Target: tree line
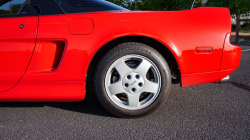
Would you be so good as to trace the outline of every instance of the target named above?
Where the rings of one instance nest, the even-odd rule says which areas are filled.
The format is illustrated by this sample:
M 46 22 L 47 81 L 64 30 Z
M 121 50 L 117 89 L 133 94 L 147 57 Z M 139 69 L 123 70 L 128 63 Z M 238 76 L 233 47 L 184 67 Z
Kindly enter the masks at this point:
M 19 10 L 20 9 L 22 4 L 18 3 L 19 4 L 13 4 L 10 6 L 9 6 L 8 10 L 0 9 L 0 14 L 16 14 Z
M 153 10 L 170 11 L 183 10 L 188 9 L 191 4 L 193 0 L 106 0 L 111 2 L 131 10 Z M 202 6 L 213 7 L 226 7 L 230 9 L 231 14 L 237 14 L 237 15 L 241 14 L 245 14 L 249 12 L 250 10 L 250 0 L 196 0 L 193 8 Z
M 106 0 L 131 10 L 153 10 L 168 11 L 172 11 L 183 10 L 188 9 L 191 4 L 193 0 Z M 249 12 L 250 10 L 250 0 L 196 0 L 194 6 L 194 8 L 202 6 L 213 7 L 226 7 L 230 9 L 231 14 L 237 14 L 237 15 L 241 14 L 245 14 Z M 12 10 L 4 10 L 0 9 L 0 14 L 4 14 L 17 13 L 21 6 L 21 4 L 12 4 L 10 8 Z

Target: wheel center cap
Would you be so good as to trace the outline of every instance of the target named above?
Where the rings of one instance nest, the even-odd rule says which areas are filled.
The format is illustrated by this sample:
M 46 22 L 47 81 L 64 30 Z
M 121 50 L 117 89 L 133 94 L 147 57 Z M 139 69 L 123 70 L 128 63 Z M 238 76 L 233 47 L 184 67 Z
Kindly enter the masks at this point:
M 124 89 L 129 93 L 137 93 L 141 91 L 143 89 L 144 85 L 144 80 L 142 76 L 138 73 L 134 72 L 130 72 L 132 73 L 129 73 L 125 76 L 124 77 L 122 82 L 123 86 Z

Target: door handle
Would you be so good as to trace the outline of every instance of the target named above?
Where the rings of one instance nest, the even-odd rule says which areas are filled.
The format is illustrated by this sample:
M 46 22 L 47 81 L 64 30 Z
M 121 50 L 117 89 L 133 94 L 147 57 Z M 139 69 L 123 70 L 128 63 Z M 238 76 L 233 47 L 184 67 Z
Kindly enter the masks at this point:
M 19 27 L 22 29 L 24 28 L 24 25 L 22 24 L 21 23 Z

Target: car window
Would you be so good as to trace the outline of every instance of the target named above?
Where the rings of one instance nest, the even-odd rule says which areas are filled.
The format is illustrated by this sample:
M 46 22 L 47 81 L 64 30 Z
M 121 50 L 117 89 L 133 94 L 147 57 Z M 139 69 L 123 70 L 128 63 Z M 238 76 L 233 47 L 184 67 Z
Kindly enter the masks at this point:
M 69 13 L 80 13 L 89 12 L 106 11 L 125 10 L 128 10 L 124 8 L 114 4 L 106 1 L 104 0 L 55 0 L 55 1 L 62 9 L 66 14 Z
M 22 4 L 26 2 L 26 0 L 0 0 L 0 15 L 10 15 L 17 14 L 22 6 Z

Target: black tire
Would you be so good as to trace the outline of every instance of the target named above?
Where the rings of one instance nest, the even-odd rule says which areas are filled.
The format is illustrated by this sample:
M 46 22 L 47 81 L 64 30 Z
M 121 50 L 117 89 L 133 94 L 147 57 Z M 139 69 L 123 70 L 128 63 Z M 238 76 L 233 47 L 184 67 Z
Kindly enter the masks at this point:
M 171 75 L 169 67 L 167 63 L 160 53 L 151 47 L 144 44 L 132 42 L 128 42 L 130 43 L 124 43 L 117 46 L 111 50 L 100 60 L 96 70 L 95 72 L 94 83 L 94 87 L 96 95 L 101 104 L 109 111 L 115 115 L 126 118 L 141 117 L 149 114 L 152 113 L 162 106 L 166 101 L 170 92 L 171 86 Z M 122 57 L 131 54 L 135 54 L 143 56 L 147 58 L 153 62 L 157 67 L 160 73 L 161 77 L 161 86 L 158 95 L 154 101 L 149 105 L 144 108 L 135 110 L 130 110 L 122 108 L 116 105 L 109 97 L 106 91 L 105 84 L 105 77 L 108 70 L 111 65 L 117 60 Z

